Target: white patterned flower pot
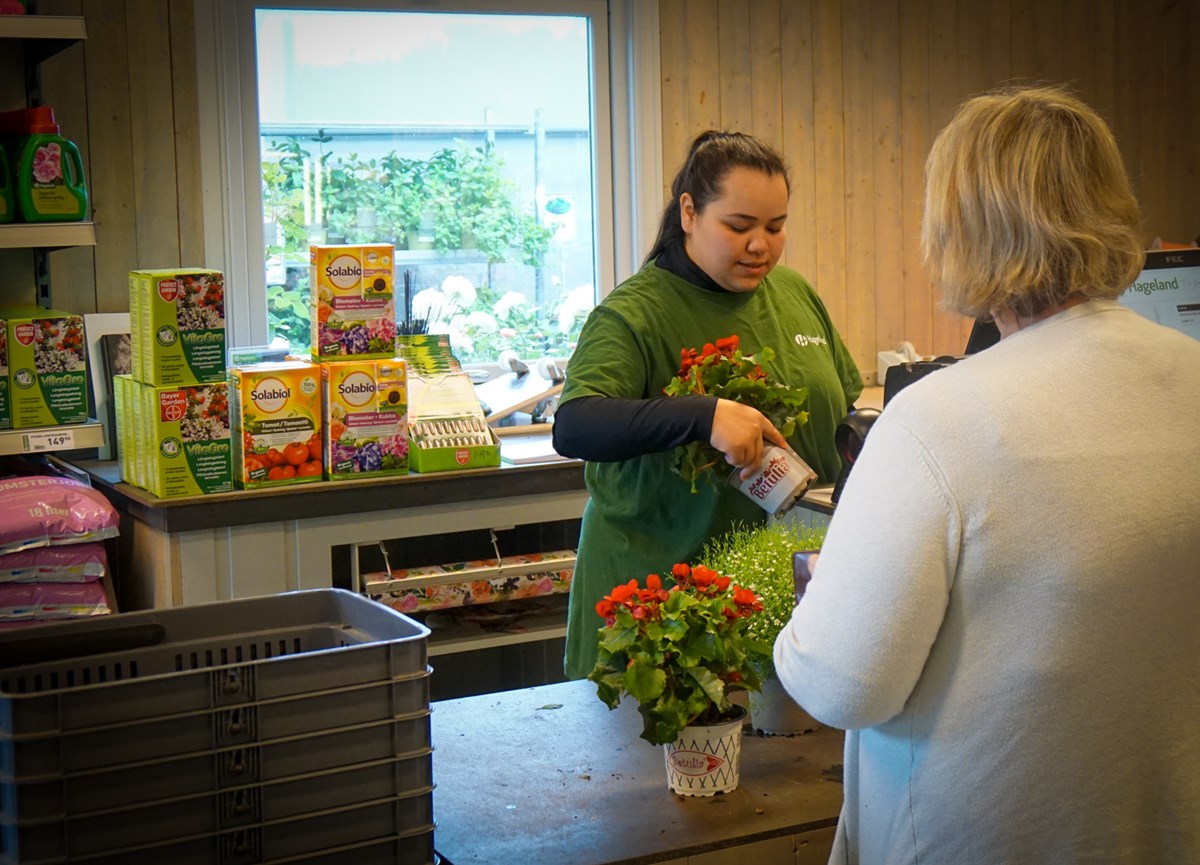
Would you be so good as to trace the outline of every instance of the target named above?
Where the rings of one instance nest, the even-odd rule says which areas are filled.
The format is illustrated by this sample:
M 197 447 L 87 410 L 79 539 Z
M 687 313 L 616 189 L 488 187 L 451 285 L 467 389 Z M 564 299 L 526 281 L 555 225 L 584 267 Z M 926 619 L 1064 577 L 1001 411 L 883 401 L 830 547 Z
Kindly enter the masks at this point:
M 772 675 L 764 678 L 761 692 L 751 692 L 749 699 L 751 726 L 758 732 L 764 735 L 797 735 L 818 729 L 821 725 L 793 700 L 783 687 L 778 678 Z
M 712 726 L 690 726 L 683 729 L 675 742 L 664 745 L 666 769 L 670 790 L 678 795 L 703 797 L 732 791 L 738 787 L 742 726 L 745 714 L 742 710 L 736 719 Z
M 817 475 L 794 450 L 766 444 L 761 462 L 755 473 L 745 480 L 741 479 L 740 472 L 736 470 L 730 476 L 729 483 L 758 504 L 770 515 L 780 515 L 792 507 L 800 498 L 811 483 L 817 479 Z

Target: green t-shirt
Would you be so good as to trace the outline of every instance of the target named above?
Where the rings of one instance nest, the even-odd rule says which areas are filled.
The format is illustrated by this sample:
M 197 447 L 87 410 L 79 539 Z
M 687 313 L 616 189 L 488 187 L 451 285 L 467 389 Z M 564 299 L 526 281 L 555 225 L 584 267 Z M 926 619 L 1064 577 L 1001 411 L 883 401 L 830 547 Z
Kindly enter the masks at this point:
M 569 364 L 561 402 L 584 396 L 657 398 L 679 368 L 681 348 L 698 348 L 721 337 L 738 334 L 742 351 L 750 355 L 769 345 L 777 355 L 763 367 L 770 379 L 808 388 L 808 420 L 789 441 L 824 483 L 834 482 L 841 467 L 834 441 L 834 430 L 863 388 L 860 375 L 814 289 L 795 271 L 777 266 L 752 293 L 715 292 L 693 284 L 651 263 L 619 286 L 591 312 Z M 585 509 L 570 599 L 565 669 L 569 678 L 584 678 L 596 663 L 597 630 L 602 623 L 594 611 L 595 604 L 616 585 L 636 577 L 642 585 L 648 573 L 667 573 L 675 562 L 692 562 L 708 539 L 725 533 L 735 522 L 752 523 L 765 521 L 765 511 L 737 490 L 718 482 L 699 482 L 697 494 L 671 468 L 670 451 L 617 462 L 589 462 L 584 471 L 590 499 Z

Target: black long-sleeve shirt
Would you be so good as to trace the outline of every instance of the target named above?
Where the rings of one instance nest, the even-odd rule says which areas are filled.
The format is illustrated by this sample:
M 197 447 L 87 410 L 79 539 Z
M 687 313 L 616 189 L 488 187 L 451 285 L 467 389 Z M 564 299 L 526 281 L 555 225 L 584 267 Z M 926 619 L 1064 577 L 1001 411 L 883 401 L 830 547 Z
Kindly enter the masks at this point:
M 556 451 L 564 456 L 596 462 L 620 461 L 644 454 L 669 450 L 692 441 L 709 441 L 717 399 L 711 396 L 692 396 L 633 399 L 597 396 L 580 397 L 557 406 L 553 428 L 553 443 Z M 706 290 L 721 292 L 725 290 L 689 258 L 681 245 L 666 249 L 656 261 L 658 266 Z

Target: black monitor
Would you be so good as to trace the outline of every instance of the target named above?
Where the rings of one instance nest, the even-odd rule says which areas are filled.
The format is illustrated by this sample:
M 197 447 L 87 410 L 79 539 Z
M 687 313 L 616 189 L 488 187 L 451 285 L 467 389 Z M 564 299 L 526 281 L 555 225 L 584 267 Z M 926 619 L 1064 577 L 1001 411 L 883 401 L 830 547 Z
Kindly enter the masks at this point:
M 1200 247 L 1171 250 L 1148 251 L 1142 272 L 1135 281 L 1118 299 L 1121 304 L 1158 323 L 1180 331 L 1200 340 Z

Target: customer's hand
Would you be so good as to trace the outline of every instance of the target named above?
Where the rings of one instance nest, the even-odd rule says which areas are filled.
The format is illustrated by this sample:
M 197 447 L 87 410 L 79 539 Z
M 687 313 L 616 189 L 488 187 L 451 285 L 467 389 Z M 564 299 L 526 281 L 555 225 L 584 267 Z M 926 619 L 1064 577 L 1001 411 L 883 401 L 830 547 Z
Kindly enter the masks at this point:
M 741 470 L 742 479 L 748 478 L 761 463 L 765 441 L 787 448 L 786 439 L 760 411 L 744 404 L 724 399 L 718 399 L 713 419 L 710 444 L 725 455 L 726 461 Z

